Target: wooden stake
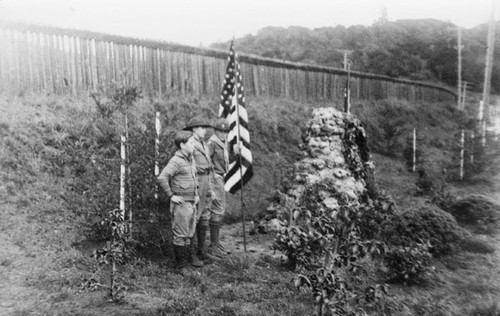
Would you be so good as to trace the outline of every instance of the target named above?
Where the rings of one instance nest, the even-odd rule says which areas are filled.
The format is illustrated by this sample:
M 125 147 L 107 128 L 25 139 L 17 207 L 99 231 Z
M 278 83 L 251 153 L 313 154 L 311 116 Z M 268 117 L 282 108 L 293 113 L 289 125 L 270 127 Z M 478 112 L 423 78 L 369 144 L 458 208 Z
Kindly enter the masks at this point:
M 489 97 L 491 86 L 491 81 L 493 66 L 493 60 L 495 40 L 495 28 L 496 24 L 495 19 L 495 4 L 496 0 L 492 0 L 492 4 L 491 13 L 489 21 L 488 33 L 487 44 L 487 49 L 485 69 L 485 74 L 483 88 L 483 94 L 482 99 L 484 102 L 485 113 L 484 118 L 485 121 L 490 119 L 489 111 L 490 107 Z
M 413 153 L 412 168 L 412 172 L 415 172 L 416 170 L 416 128 L 414 128 L 413 131 Z
M 462 128 L 461 132 L 460 145 L 460 180 L 463 180 L 464 170 L 464 131 Z
M 125 148 L 126 144 L 126 138 L 125 134 L 122 133 L 121 138 L 121 156 L 120 177 L 120 206 L 121 216 L 123 220 L 125 217 L 125 196 L 126 176 L 126 169 L 125 165 L 126 157 L 126 152 Z
M 155 177 L 156 179 L 158 177 L 160 173 L 159 166 L 159 148 L 160 140 L 159 140 L 161 129 L 160 116 L 160 112 L 158 111 L 156 112 L 155 127 L 156 131 L 155 142 L 155 167 L 154 171 Z M 155 195 L 154 193 L 155 200 L 159 200 L 158 199 L 159 188 L 157 182 L 155 182 Z
M 457 86 L 457 106 L 460 110 L 461 108 L 461 88 L 462 80 L 461 76 L 462 74 L 462 70 L 461 59 L 462 61 L 461 54 L 462 46 L 461 42 L 462 42 L 461 28 L 459 26 L 458 28 L 457 51 L 458 51 L 458 69 L 457 74 L 458 72 L 457 81 L 458 79 Z
M 470 158 L 470 163 L 473 164 L 474 162 L 474 157 L 475 141 L 475 132 L 473 131 L 471 131 L 471 141 Z
M 463 111 L 465 108 L 465 99 L 467 87 L 467 83 L 468 82 L 464 81 L 463 82 L 462 96 L 461 107 L 460 107 Z
M 126 158 L 125 160 L 127 173 L 126 174 L 127 191 L 128 199 L 128 208 L 129 218 L 128 216 L 129 224 L 129 229 L 130 235 L 132 232 L 132 220 L 133 216 L 132 207 L 132 190 L 131 179 L 130 158 L 130 154 L 129 133 L 129 129 L 128 116 L 129 115 L 125 114 L 125 118 L 126 138 L 126 148 L 125 146 L 126 154 Z
M 484 147 L 485 147 L 486 143 L 486 123 L 484 115 L 484 103 L 482 99 L 479 104 L 478 119 L 479 124 L 480 128 L 481 140 L 481 146 Z

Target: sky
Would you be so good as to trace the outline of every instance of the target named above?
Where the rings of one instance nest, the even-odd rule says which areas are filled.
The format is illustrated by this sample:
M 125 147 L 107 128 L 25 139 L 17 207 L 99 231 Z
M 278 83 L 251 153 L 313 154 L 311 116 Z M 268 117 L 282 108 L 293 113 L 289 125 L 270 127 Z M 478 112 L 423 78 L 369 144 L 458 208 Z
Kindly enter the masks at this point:
M 255 35 L 259 29 L 268 26 L 300 26 L 312 29 L 320 27 L 363 25 L 368 26 L 381 17 L 385 7 L 388 20 L 431 18 L 450 22 L 467 29 L 487 22 L 491 15 L 492 1 L 496 1 L 495 19 L 500 20 L 500 0 L 305 0 L 137 0 L 0 0 L 0 20 L 16 21 L 99 32 L 148 39 L 160 40 L 194 46 L 207 46 L 215 42 L 227 41 L 233 38 L 251 34 Z

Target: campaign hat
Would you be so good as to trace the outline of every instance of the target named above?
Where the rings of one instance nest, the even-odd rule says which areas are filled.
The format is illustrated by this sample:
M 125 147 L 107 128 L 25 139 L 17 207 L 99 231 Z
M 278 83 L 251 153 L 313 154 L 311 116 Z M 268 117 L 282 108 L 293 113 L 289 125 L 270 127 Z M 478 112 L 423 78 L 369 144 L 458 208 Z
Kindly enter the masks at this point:
M 199 117 L 194 117 L 188 121 L 184 129 L 185 130 L 191 130 L 196 127 L 212 127 L 212 126 L 208 121 L 203 118 Z
M 228 122 L 224 119 L 220 119 L 216 121 L 213 127 L 214 127 L 214 129 L 219 131 L 228 132 L 229 130 L 229 126 Z

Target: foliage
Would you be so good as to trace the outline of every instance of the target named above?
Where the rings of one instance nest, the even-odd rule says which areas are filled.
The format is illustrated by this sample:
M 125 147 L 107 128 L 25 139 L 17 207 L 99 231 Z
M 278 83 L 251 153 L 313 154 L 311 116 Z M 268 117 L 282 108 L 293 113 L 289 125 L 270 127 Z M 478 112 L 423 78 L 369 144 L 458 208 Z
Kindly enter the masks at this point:
M 265 27 L 258 31 L 256 35 L 247 35 L 234 41 L 239 51 L 271 58 L 343 68 L 343 50 L 349 50 L 349 58 L 352 62 L 352 70 L 375 73 L 396 77 L 408 78 L 417 80 L 440 81 L 452 86 L 456 84 L 457 73 L 456 66 L 456 26 L 449 22 L 427 19 L 423 20 L 401 20 L 382 23 L 375 23 L 371 26 L 363 26 L 357 25 L 349 27 L 340 26 L 311 29 L 295 26 L 285 27 Z M 480 89 L 483 79 L 484 49 L 487 37 L 487 28 L 482 25 L 471 29 L 462 30 L 462 42 L 464 46 L 462 57 L 463 79 L 468 82 L 473 89 Z M 498 92 L 494 87 L 499 87 L 498 65 L 494 65 L 491 91 Z M 229 43 L 212 44 L 212 48 L 227 49 Z M 499 44 L 495 43 L 495 59 L 500 56 Z
M 379 239 L 381 236 L 383 224 L 395 213 L 395 205 L 391 198 L 387 196 L 381 196 L 376 199 L 367 198 L 366 202 L 360 206 L 360 216 L 358 222 L 360 237 L 364 240 Z
M 394 214 L 385 222 L 383 232 L 384 240 L 391 245 L 407 247 L 416 243 L 430 243 L 429 251 L 432 255 L 438 257 L 452 252 L 456 249 L 461 237 L 461 230 L 454 218 L 449 214 L 442 210 L 432 205 L 428 205 L 423 207 L 411 208 L 403 212 Z
M 378 284 L 374 286 L 367 286 L 363 291 L 357 292 L 351 287 L 351 284 L 336 273 L 336 269 L 319 268 L 314 274 L 308 276 L 301 274 L 296 277 L 293 284 L 299 289 L 305 286 L 310 288 L 313 292 L 317 307 L 316 315 L 360 315 L 361 312 L 365 313 L 367 309 L 380 311 L 383 307 L 384 296 L 388 294 L 388 286 L 384 284 Z
M 428 250 L 432 247 L 428 241 L 423 243 L 413 242 L 408 246 L 400 246 L 390 247 L 390 248 L 384 258 L 385 263 L 388 268 L 387 276 L 391 282 L 398 282 L 411 283 L 418 282 L 420 278 L 422 278 L 424 274 L 430 270 L 430 267 L 432 256 Z
M 477 194 L 457 199 L 455 198 L 450 198 L 446 200 L 440 199 L 435 199 L 434 202 L 438 204 L 443 209 L 450 213 L 456 219 L 459 224 L 471 227 L 478 233 L 494 233 L 498 227 L 500 205 L 487 196 Z
M 433 193 L 436 188 L 435 186 L 434 179 L 432 176 L 430 176 L 424 167 L 419 167 L 417 170 L 416 189 L 417 187 L 416 194 L 419 195 L 427 195 Z
M 366 307 L 371 304 L 378 304 L 380 297 L 378 290 L 386 287 L 373 286 L 363 292 L 359 287 L 354 288 L 350 286 L 361 279 L 357 277 L 366 273 L 362 263 L 363 259 L 369 257 L 374 259 L 383 256 L 386 250 L 385 244 L 374 239 L 362 240 L 359 226 L 364 208 L 335 191 L 333 184 L 329 179 L 307 186 L 300 203 L 301 207 L 293 210 L 295 224 L 284 229 L 275 236 L 275 249 L 284 251 L 293 267 L 306 272 L 297 276 L 295 280 L 297 287 L 305 285 L 311 288 L 315 297 L 319 315 L 323 315 L 323 311 L 338 312 L 342 311 L 352 314 L 359 308 Z M 340 205 L 338 209 L 332 210 L 325 209 L 321 204 L 327 193 L 334 194 Z M 364 227 L 368 227 L 384 216 L 375 214 L 375 210 L 363 220 Z M 349 279 L 340 278 L 339 273 L 345 273 L 349 275 Z M 367 297 L 360 293 L 370 293 Z
M 109 297 L 113 302 L 119 302 L 123 300 L 127 287 L 117 271 L 117 265 L 123 265 L 130 256 L 130 248 L 127 248 L 127 245 L 130 241 L 129 223 L 124 220 L 124 215 L 120 209 L 115 209 L 108 212 L 108 216 L 101 224 L 109 227 L 111 234 L 111 239 L 106 246 L 100 250 L 95 250 L 92 256 L 96 261 L 98 267 L 91 278 L 87 279 L 83 286 L 89 289 L 96 290 L 102 287 L 107 288 Z M 109 285 L 104 285 L 97 280 L 96 275 L 105 267 L 110 268 L 109 281 Z
M 370 157 L 367 139 L 365 131 L 360 120 L 345 120 L 346 127 L 343 140 L 344 150 L 343 154 L 349 169 L 356 179 L 367 179 L 367 164 L 369 161 Z

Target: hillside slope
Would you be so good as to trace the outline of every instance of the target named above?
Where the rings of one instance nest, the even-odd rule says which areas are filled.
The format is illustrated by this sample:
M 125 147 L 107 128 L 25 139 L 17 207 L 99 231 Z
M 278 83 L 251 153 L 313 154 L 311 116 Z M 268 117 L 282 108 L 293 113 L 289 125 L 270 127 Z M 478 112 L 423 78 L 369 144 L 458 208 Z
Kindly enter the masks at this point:
M 88 255 L 105 243 L 106 232 L 98 223 L 110 208 L 116 208 L 118 194 L 117 129 L 101 116 L 91 98 L 36 96 L 0 97 L 0 160 L 1 164 L 0 207 L 0 315 L 309 315 L 315 306 L 310 293 L 296 291 L 290 282 L 294 274 L 280 265 L 280 256 L 269 250 L 273 239 L 270 234 L 249 237 L 250 256 L 242 254 L 240 223 L 229 224 L 240 220 L 239 196 L 231 196 L 223 240 L 235 254 L 225 261 L 204 268 L 197 274 L 184 278 L 172 273 L 168 229 L 163 209 L 152 201 L 152 168 L 148 155 L 133 152 L 137 160 L 133 166 L 136 201 L 134 207 L 137 229 L 138 251 L 130 262 L 119 268 L 128 290 L 123 304 L 107 302 L 104 290 L 90 291 L 84 286 L 96 268 L 96 261 Z M 439 171 L 454 151 L 455 132 L 460 125 L 467 123 L 466 115 L 445 104 L 401 104 L 386 101 L 377 103 L 354 105 L 354 111 L 366 124 L 371 147 L 384 155 L 375 154 L 377 184 L 380 189 L 390 193 L 401 209 L 414 204 L 425 203 L 426 197 L 415 197 L 415 175 L 408 172 L 402 159 L 408 131 L 416 120 L 422 133 L 419 140 L 426 155 L 425 167 Z M 470 314 L 475 310 L 493 309 L 500 296 L 499 283 L 490 276 L 499 272 L 500 262 L 498 251 L 494 254 L 464 254 L 448 264 L 436 263 L 437 275 L 427 287 L 395 287 L 390 300 L 394 315 L 438 315 L 457 315 Z M 256 173 L 245 194 L 249 218 L 265 210 L 268 199 L 278 187 L 299 153 L 300 127 L 310 116 L 311 109 L 325 104 L 305 104 L 284 100 L 256 99 L 248 103 Z M 217 106 L 216 100 L 172 99 L 161 105 L 164 128 L 162 135 L 162 166 L 173 152 L 169 137 L 173 131 L 182 127 L 186 119 L 199 112 L 213 119 Z M 154 105 L 142 99 L 137 105 L 132 133 L 140 150 L 151 145 Z M 453 192 L 475 192 L 488 190 L 487 195 L 499 197 L 490 182 L 480 180 L 474 186 L 450 183 Z M 105 284 L 107 269 L 96 275 Z

